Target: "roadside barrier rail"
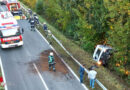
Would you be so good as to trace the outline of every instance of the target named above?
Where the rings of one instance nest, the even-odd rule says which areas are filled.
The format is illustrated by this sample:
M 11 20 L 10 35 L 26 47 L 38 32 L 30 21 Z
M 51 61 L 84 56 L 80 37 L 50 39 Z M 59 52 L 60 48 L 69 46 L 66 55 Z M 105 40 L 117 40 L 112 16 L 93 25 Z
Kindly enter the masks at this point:
M 83 66 L 78 60 L 74 58 L 72 54 L 68 51 L 58 39 L 52 34 L 52 38 L 57 42 L 68 55 L 80 66 Z M 98 85 L 104 90 L 109 90 L 97 79 L 95 80 Z M 27 8 L 22 7 L 24 6 L 21 2 L 21 7 L 24 11 L 28 13 L 28 12 Z M 88 73 L 89 72 L 85 67 L 85 72 Z M 42 26 L 41 22 L 40 25 Z

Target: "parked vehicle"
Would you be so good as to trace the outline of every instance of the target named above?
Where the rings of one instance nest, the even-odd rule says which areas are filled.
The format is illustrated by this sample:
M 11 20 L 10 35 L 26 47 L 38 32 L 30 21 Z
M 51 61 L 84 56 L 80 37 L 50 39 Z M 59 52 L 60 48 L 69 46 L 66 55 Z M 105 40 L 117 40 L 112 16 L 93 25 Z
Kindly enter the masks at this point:
M 19 4 L 18 0 L 7 0 L 6 3 L 7 6 L 9 11 L 12 13 L 15 18 L 15 19 L 19 20 L 20 19 L 26 19 L 26 18 L 22 12 L 22 10 L 20 6 L 20 2 Z
M 17 22 L 14 18 L 10 12 L 3 12 L 1 13 L 0 11 L 0 36 L 1 48 L 9 48 L 13 47 L 22 46 L 23 44 L 23 39 L 20 31 L 20 27 L 19 27 Z

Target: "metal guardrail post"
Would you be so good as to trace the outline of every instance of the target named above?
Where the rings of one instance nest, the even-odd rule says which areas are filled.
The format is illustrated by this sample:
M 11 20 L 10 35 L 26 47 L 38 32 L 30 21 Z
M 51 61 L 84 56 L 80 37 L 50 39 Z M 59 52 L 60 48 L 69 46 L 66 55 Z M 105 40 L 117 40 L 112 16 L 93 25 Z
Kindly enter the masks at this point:
M 74 58 L 72 54 L 68 51 L 66 49 L 58 39 L 52 34 L 53 39 L 60 45 L 69 56 L 71 56 L 71 58 L 80 66 L 84 66 L 79 62 L 78 61 L 78 60 Z M 104 90 L 108 90 L 107 89 L 97 78 L 96 80 L 97 84 Z M 26 8 L 24 8 L 22 3 L 21 2 L 22 6 L 21 5 L 22 9 L 23 9 L 27 12 L 28 12 Z M 89 72 L 85 67 L 85 72 L 88 73 Z M 41 22 L 40 25 L 42 25 Z

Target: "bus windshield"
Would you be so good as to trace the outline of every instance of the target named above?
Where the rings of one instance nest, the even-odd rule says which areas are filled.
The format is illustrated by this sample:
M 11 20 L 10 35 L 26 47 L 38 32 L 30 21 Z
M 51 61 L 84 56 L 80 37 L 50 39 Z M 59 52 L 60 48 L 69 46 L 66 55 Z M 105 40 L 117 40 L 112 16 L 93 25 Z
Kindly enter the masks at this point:
M 10 29 L 4 30 L 0 30 L 0 36 L 1 38 L 5 38 L 15 36 L 19 36 L 21 34 L 19 29 L 15 28 L 16 29 Z

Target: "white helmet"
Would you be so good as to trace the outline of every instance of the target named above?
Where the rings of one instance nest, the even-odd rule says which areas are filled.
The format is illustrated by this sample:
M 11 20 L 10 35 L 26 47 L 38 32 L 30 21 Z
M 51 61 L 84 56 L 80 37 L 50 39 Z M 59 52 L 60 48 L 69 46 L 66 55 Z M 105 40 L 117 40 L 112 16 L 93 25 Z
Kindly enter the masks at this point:
M 53 56 L 53 52 L 50 52 L 50 56 Z
M 46 24 L 46 22 L 42 23 L 45 24 Z

